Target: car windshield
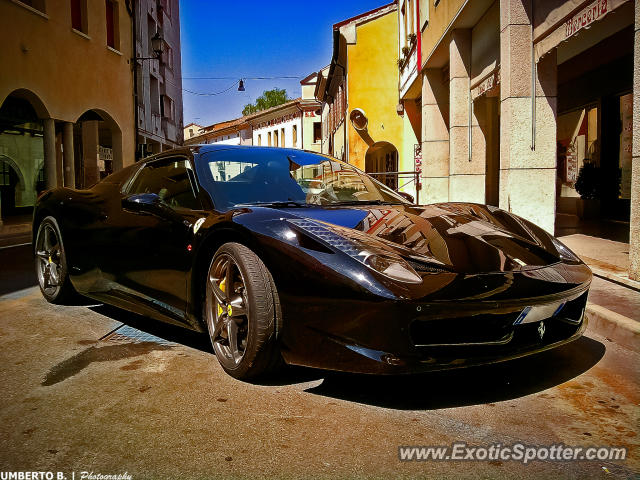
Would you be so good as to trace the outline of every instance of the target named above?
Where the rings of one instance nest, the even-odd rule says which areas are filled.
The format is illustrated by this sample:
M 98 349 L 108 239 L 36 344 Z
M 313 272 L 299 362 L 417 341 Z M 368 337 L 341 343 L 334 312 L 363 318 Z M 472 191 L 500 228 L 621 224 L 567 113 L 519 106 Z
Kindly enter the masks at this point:
M 210 194 L 217 209 L 226 210 L 243 205 L 307 206 L 314 205 L 407 204 L 406 200 L 391 189 L 353 166 L 327 156 L 302 151 L 270 148 L 231 148 L 200 153 L 196 162 L 197 171 L 201 184 Z

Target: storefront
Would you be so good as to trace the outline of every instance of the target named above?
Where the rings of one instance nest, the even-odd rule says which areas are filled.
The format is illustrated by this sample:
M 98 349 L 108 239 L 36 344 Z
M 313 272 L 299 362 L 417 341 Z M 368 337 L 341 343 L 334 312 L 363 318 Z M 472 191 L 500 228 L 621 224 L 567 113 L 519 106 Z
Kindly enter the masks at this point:
M 556 46 L 558 111 L 557 122 L 557 149 L 558 153 L 556 186 L 557 228 L 585 227 L 584 222 L 592 223 L 589 234 L 607 236 L 614 240 L 629 242 L 629 224 L 631 193 L 631 172 L 633 97 L 634 2 L 600 2 L 589 4 L 565 20 L 560 33 L 564 33 L 565 39 Z M 606 224 L 612 221 L 616 224 L 612 226 Z

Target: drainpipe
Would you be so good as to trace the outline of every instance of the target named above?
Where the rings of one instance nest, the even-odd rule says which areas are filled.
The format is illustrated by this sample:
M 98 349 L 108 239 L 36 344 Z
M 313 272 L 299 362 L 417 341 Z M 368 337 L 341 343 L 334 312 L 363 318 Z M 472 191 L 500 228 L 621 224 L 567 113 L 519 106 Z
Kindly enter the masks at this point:
M 135 150 L 134 155 L 134 160 L 138 154 L 138 115 L 138 91 L 137 93 L 138 86 L 137 63 L 135 59 L 137 56 L 137 52 L 136 45 L 137 39 L 136 0 L 131 0 L 131 3 L 126 2 L 127 10 L 132 20 L 132 54 L 133 82 L 134 114 L 134 146 Z
M 531 25 L 531 95 L 531 150 L 535 152 L 536 144 L 536 71 L 536 67 L 534 43 L 534 26 L 532 20 Z M 531 7 L 532 11 L 531 18 L 535 18 L 533 10 L 535 2 L 531 1 Z

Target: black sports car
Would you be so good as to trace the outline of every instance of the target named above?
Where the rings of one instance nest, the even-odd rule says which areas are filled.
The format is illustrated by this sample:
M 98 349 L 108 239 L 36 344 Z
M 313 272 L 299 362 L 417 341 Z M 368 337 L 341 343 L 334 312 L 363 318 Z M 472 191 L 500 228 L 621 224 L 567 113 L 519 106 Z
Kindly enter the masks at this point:
M 319 154 L 291 149 L 207 145 L 164 152 L 121 170 L 87 190 L 55 189 L 42 194 L 35 209 L 33 226 L 37 274 L 43 295 L 50 302 L 62 303 L 77 293 L 145 315 L 209 334 L 219 363 L 236 378 L 252 378 L 273 368 L 281 362 L 354 372 L 399 373 L 453 368 L 505 360 L 549 349 L 578 338 L 585 328 L 584 311 L 592 273 L 569 249 L 536 225 L 495 207 L 461 202 L 418 206 L 349 164 Z

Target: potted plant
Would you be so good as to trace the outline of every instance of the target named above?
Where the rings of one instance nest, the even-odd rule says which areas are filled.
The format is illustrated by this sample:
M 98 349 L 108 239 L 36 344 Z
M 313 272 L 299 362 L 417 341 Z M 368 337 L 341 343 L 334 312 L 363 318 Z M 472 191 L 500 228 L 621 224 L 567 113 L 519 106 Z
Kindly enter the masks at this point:
M 577 210 L 578 216 L 582 219 L 589 219 L 598 217 L 600 214 L 600 202 L 602 191 L 602 176 L 600 167 L 591 162 L 585 160 L 585 162 L 579 171 L 575 186 L 576 190 L 580 195 L 581 199 L 577 204 Z

